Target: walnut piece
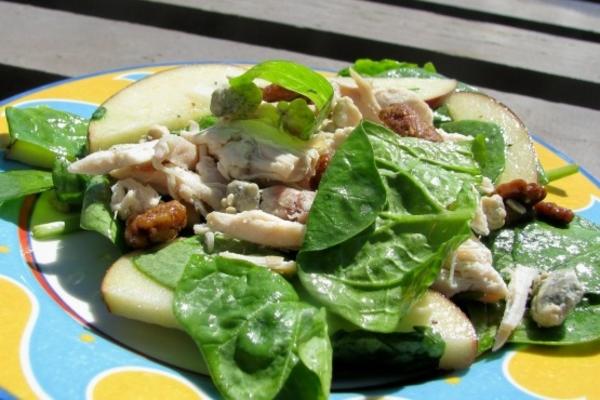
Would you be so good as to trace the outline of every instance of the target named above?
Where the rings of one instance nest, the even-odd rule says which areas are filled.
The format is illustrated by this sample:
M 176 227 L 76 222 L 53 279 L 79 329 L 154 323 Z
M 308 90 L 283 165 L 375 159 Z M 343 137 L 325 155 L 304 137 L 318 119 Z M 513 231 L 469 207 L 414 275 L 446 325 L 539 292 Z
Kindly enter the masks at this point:
M 389 128 L 401 136 L 419 138 L 435 142 L 439 142 L 443 141 L 442 136 L 436 131 L 434 127 L 421 120 L 417 112 L 407 104 L 403 103 L 394 103 L 381 109 L 378 115 L 379 119 Z
M 179 233 L 187 224 L 187 212 L 186 207 L 176 200 L 173 200 L 165 203 L 161 203 L 154 207 L 149 209 L 143 213 L 129 217 L 126 223 L 125 240 L 128 245 L 133 248 L 143 248 L 148 247 L 154 244 L 165 242 L 176 238 Z

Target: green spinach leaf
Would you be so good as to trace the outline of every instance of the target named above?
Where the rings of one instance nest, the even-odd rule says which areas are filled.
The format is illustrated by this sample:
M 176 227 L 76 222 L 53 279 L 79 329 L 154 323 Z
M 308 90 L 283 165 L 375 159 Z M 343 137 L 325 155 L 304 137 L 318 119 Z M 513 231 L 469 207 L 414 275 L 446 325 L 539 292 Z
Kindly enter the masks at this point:
M 223 396 L 228 399 L 252 398 L 257 399 L 290 398 L 301 399 L 326 399 L 329 393 L 332 351 L 328 336 L 325 311 L 300 302 L 292 286 L 282 277 L 268 270 L 243 261 L 199 254 L 192 256 L 176 289 L 174 304 L 174 311 L 178 320 L 197 343 L 209 368 L 213 381 Z
M 258 245 L 236 239 L 217 233 L 214 237 L 214 243 L 211 251 L 207 248 L 204 237 L 199 235 L 187 238 L 182 238 L 142 253 L 137 255 L 133 259 L 134 265 L 142 272 L 158 283 L 173 290 L 182 276 L 186 265 L 190 257 L 194 254 L 217 254 L 224 251 L 246 255 L 282 255 L 274 250 L 258 246 Z
M 84 175 L 69 173 L 68 168 L 70 162 L 64 158 L 60 157 L 61 158 L 56 158 L 52 172 L 52 178 L 58 200 L 71 205 L 82 205 L 83 197 L 89 178 Z
M 470 235 L 469 223 L 474 213 L 478 195 L 472 186 L 479 181 L 477 165 L 468 155 L 468 149 L 457 148 L 451 156 L 443 146 L 440 150 L 421 140 L 406 140 L 376 124 L 363 122 L 339 148 L 322 180 L 308 219 L 305 240 L 297 258 L 300 280 L 308 292 L 331 311 L 364 329 L 381 332 L 392 332 L 400 320 L 424 291 L 435 279 L 445 257 Z
M 50 172 L 35 170 L 11 170 L 13 171 L 0 172 L 0 204 L 6 201 L 23 197 L 27 195 L 43 192 L 52 188 L 53 187 L 52 176 Z
M 519 265 L 530 267 L 543 271 L 549 271 L 568 268 L 574 269 L 585 288 L 585 296 L 561 326 L 550 328 L 541 328 L 527 315 L 511 337 L 510 342 L 556 345 L 579 343 L 600 339 L 600 331 L 596 328 L 600 322 L 600 306 L 597 301 L 600 291 L 600 227 L 580 217 L 576 217 L 567 227 L 559 227 L 537 220 L 511 228 L 506 228 L 494 233 L 487 241 L 494 258 L 494 267 L 507 277 L 511 269 Z
M 446 345 L 440 335 L 434 332 L 430 328 L 416 327 L 414 331 L 407 332 L 378 333 L 359 330 L 350 332 L 344 331 L 338 331 L 331 337 L 334 357 L 334 368 L 336 372 L 336 376 L 341 373 L 351 374 L 357 371 L 363 376 L 372 376 L 392 373 L 403 380 L 408 380 L 420 376 L 430 374 L 437 369 Z
M 115 217 L 110 207 L 111 194 L 110 183 L 107 177 L 103 176 L 95 176 L 90 181 L 85 191 L 82 206 L 80 223 L 82 229 L 98 232 L 103 236 L 107 238 L 113 243 L 122 248 L 124 247 L 123 232 L 123 227 L 122 222 Z
M 447 132 L 452 133 L 458 133 L 473 137 L 473 154 L 480 166 L 483 174 L 493 181 L 501 174 L 505 166 L 505 145 L 504 136 L 502 130 L 498 125 L 487 122 L 471 120 L 464 120 L 441 124 L 441 128 Z
M 24 142 L 28 144 L 29 152 L 36 154 L 35 158 L 41 160 L 53 160 L 58 156 L 72 160 L 84 152 L 87 142 L 87 132 L 88 120 L 67 112 L 55 110 L 45 106 L 36 106 L 38 107 L 23 108 L 7 107 L 6 113 L 11 141 Z M 39 165 L 38 161 L 30 158 L 27 154 L 11 154 L 21 161 L 50 169 L 52 168 L 52 162 L 48 165 Z M 9 152 L 14 153 L 15 149 Z
M 586 293 L 600 295 L 600 227 L 580 217 L 576 217 L 567 227 L 559 227 L 551 225 L 543 221 L 537 220 L 511 228 L 505 228 L 496 232 L 488 239 L 487 243 L 491 250 L 494 258 L 494 267 L 507 277 L 510 270 L 519 265 L 530 267 L 544 271 L 550 271 L 558 269 L 573 268 L 581 281 L 585 286 Z

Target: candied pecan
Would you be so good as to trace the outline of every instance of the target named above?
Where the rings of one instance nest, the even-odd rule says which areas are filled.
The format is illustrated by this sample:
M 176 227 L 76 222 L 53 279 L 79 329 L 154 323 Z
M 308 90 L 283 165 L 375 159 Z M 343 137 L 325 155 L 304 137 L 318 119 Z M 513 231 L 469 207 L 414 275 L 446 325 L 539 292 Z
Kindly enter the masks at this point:
M 560 206 L 552 202 L 538 202 L 534 207 L 536 215 L 539 219 L 543 219 L 553 223 L 566 225 L 570 223 L 574 219 L 574 215 L 573 211 L 565 207 Z
M 517 201 L 526 206 L 532 206 L 543 200 L 546 196 L 546 191 L 543 186 L 536 183 L 528 183 L 522 179 L 514 179 L 516 180 L 501 184 L 496 187 L 496 193 L 501 196 L 505 200 L 512 199 Z
M 390 129 L 402 136 L 415 137 L 435 142 L 440 142 L 443 140 L 440 134 L 436 131 L 434 127 L 422 121 L 416 111 L 408 105 L 403 103 L 394 103 L 381 109 L 378 115 L 381 121 Z
M 319 185 L 321 179 L 331 160 L 331 154 L 322 154 L 317 162 L 315 169 L 315 174 L 310 178 L 310 182 L 309 187 L 315 190 Z
M 290 101 L 300 97 L 306 98 L 300 94 L 287 89 L 278 85 L 270 84 L 262 89 L 263 100 L 267 102 Z
M 187 212 L 186 207 L 176 200 L 173 200 L 168 202 L 160 204 L 140 214 L 128 218 L 126 223 L 125 238 L 127 244 L 134 248 L 144 248 L 154 244 L 168 241 L 176 238 L 178 234 L 187 224 Z

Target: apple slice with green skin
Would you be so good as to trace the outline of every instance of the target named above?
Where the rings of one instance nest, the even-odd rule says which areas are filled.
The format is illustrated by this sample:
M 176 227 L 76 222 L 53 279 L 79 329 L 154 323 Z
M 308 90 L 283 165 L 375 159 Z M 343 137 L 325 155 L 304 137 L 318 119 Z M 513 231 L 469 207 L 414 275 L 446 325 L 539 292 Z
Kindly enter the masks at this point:
M 453 370 L 464 369 L 471 365 L 477 356 L 478 341 L 476 331 L 467 316 L 450 300 L 438 292 L 428 290 L 412 308 L 408 315 L 401 322 L 397 331 L 409 331 L 415 326 L 428 326 L 442 337 L 445 343 L 445 350 L 439 362 L 440 369 Z
M 101 292 L 108 309 L 114 314 L 128 318 L 172 328 L 182 329 L 172 313 L 173 291 L 157 283 L 138 270 L 133 263 L 133 257 L 138 253 L 132 253 L 121 257 L 108 269 L 101 286 Z
M 538 182 L 538 162 L 531 138 L 525 126 L 517 116 L 506 106 L 490 96 L 477 92 L 459 92 L 451 95 L 444 102 L 452 119 L 456 121 L 465 120 L 475 120 L 495 123 L 503 130 L 506 147 L 506 161 L 505 168 L 495 183 L 502 183 L 521 178 L 528 182 Z
M 106 149 L 116 144 L 125 143 L 135 143 L 146 134 L 151 126 L 157 124 L 164 125 L 171 129 L 185 128 L 191 120 L 196 120 L 210 113 L 210 101 L 212 92 L 219 86 L 226 83 L 229 77 L 240 75 L 245 70 L 239 66 L 215 64 L 201 64 L 179 67 L 164 71 L 140 80 L 120 91 L 103 103 L 93 116 L 89 126 L 88 137 L 90 152 Z
M 432 108 L 436 108 L 442 104 L 446 98 L 454 92 L 457 85 L 457 81 L 452 79 L 440 79 L 410 78 L 366 78 L 371 84 L 375 90 L 391 88 L 403 88 L 414 92 L 419 98 L 423 100 Z M 352 78 L 342 77 L 334 77 L 329 80 L 335 82 L 342 86 L 351 87 L 356 87 L 356 84 Z

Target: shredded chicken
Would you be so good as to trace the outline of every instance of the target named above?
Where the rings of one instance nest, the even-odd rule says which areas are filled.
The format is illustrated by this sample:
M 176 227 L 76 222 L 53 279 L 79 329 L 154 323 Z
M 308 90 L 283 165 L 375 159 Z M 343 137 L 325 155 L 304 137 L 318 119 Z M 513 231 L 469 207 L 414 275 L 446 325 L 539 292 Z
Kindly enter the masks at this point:
M 280 218 L 291 221 L 296 221 L 301 223 L 305 223 L 309 212 L 316 194 L 315 192 L 306 190 L 299 190 L 280 185 L 262 189 L 262 199 L 260 205 L 260 209 L 266 212 L 277 216 Z
M 118 180 L 121 180 L 131 178 L 141 183 L 152 186 L 156 191 L 162 194 L 168 194 L 167 175 L 162 171 L 157 171 L 153 166 L 151 162 L 147 162 L 147 163 L 120 168 L 110 172 L 110 176 Z
M 261 142 L 252 137 L 242 134 L 237 130 L 215 127 L 206 130 L 190 139 L 197 144 L 207 146 L 209 154 L 218 159 L 217 166 L 218 171 L 227 179 L 235 179 L 251 181 L 276 181 L 286 183 L 294 183 L 306 180 L 313 176 L 319 155 L 317 150 L 310 148 L 299 150 L 290 150 L 268 143 Z
M 207 215 L 207 223 L 210 229 L 214 231 L 219 231 L 233 237 L 250 242 L 276 248 L 297 249 L 302 245 L 305 231 L 305 226 L 297 222 L 287 221 L 275 216 L 260 210 L 244 211 L 237 214 L 231 214 L 219 212 L 213 212 Z
M 451 297 L 458 293 L 468 291 L 477 292 L 481 293 L 481 297 L 477 300 L 484 302 L 496 302 L 506 297 L 507 293 L 507 287 L 501 276 L 492 266 L 492 255 L 489 249 L 476 239 L 469 239 L 461 244 L 449 259 L 445 262 L 439 275 L 432 288 L 442 293 L 448 297 Z
M 496 334 L 495 341 L 492 351 L 496 351 L 502 347 L 523 318 L 529 293 L 533 282 L 536 278 L 538 273 L 535 269 L 522 266 L 517 266 L 511 275 L 511 279 L 508 288 L 508 294 L 504 314 Z
M 437 131 L 437 132 L 441 137 L 444 142 L 452 142 L 457 143 L 471 141 L 473 140 L 473 137 L 456 133 L 449 133 L 440 128 L 439 128 L 435 130 Z M 488 179 L 489 181 L 489 178 L 485 178 Z M 493 187 L 492 190 L 493 192 Z
M 573 269 L 563 269 L 544 274 L 534 286 L 534 292 L 531 304 L 531 316 L 538 325 L 542 327 L 551 327 L 561 325 L 569 314 L 581 300 L 584 293 L 584 289 Z
M 130 178 L 116 182 L 111 188 L 112 193 L 111 200 L 111 207 L 112 211 L 118 213 L 119 217 L 124 220 L 133 215 L 139 214 L 149 209 L 158 205 L 160 201 L 160 195 L 151 187 L 140 183 Z
M 290 276 L 296 273 L 297 269 L 295 261 L 287 260 L 280 256 L 266 255 L 268 256 L 246 255 L 226 251 L 219 253 L 219 256 L 232 259 L 247 261 L 256 265 L 264 267 L 281 274 Z
M 183 168 L 192 169 L 196 164 L 198 157 L 196 146 L 182 137 L 171 134 L 163 135 L 154 148 L 155 153 L 153 159 L 153 164 L 158 170 L 157 163 L 166 163 Z
M 507 215 L 503 200 L 499 195 L 495 194 L 496 195 L 482 197 L 478 206 L 475 212 L 474 218 L 471 222 L 471 227 L 476 234 L 483 236 L 489 235 L 491 231 L 499 229 L 504 226 Z
M 94 175 L 103 175 L 117 169 L 135 165 L 143 164 L 151 161 L 154 155 L 154 147 L 158 142 L 157 140 L 135 144 L 127 144 L 113 145 L 110 149 L 95 152 L 71 164 L 68 169 L 70 173 Z

